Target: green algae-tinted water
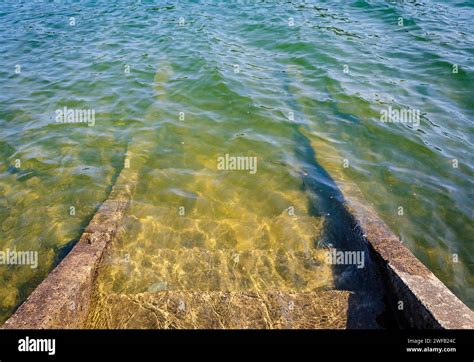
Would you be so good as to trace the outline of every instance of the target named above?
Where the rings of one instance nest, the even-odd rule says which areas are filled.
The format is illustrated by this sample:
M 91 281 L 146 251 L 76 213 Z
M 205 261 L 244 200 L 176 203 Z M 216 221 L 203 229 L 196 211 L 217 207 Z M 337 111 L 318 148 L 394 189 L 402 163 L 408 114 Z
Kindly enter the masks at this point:
M 310 177 L 316 184 L 335 187 L 329 175 L 316 168 L 317 164 L 331 171 L 333 178 L 354 181 L 390 227 L 422 261 L 468 305 L 473 306 L 472 188 L 474 51 L 472 25 L 474 9 L 470 1 L 315 1 L 63 2 L 30 2 L 6 1 L 0 3 L 0 250 L 38 251 L 38 268 L 0 264 L 0 321 L 4 321 L 69 250 L 107 194 L 130 151 L 130 166 L 140 174 L 137 191 L 119 240 L 111 251 L 111 261 L 102 272 L 102 292 L 137 293 L 167 289 L 238 290 L 249 289 L 313 290 L 332 287 L 333 277 L 329 268 L 317 267 L 316 278 L 298 263 L 298 254 L 317 262 L 321 258 L 317 245 L 333 242 L 323 231 L 329 196 L 306 186 L 303 179 Z M 55 110 L 64 108 L 94 110 L 95 123 L 58 123 Z M 387 108 L 420 111 L 419 123 L 382 123 L 380 115 Z M 218 157 L 226 155 L 256 158 L 256 170 L 219 170 Z M 203 253 L 214 251 L 216 272 L 204 275 L 194 272 L 203 262 Z M 234 277 L 222 263 L 230 258 L 251 269 Z M 278 264 L 279 255 L 287 264 Z

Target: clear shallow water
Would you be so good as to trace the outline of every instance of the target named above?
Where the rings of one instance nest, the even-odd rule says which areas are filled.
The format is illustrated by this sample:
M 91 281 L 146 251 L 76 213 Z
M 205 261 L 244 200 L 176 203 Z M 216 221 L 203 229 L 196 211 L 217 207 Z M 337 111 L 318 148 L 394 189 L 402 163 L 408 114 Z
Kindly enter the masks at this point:
M 176 264 L 186 274 L 186 263 L 179 250 L 186 249 L 224 252 L 213 265 L 239 254 L 244 265 L 264 265 L 260 279 L 248 275 L 232 285 L 232 275 L 217 268 L 228 280 L 195 282 L 201 289 L 250 287 L 310 290 L 333 287 L 333 274 L 320 266 L 315 282 L 297 262 L 297 254 L 318 264 L 318 244 L 333 242 L 323 226 L 331 218 L 330 198 L 333 182 L 318 166 L 329 169 L 333 178 L 354 181 L 383 218 L 417 256 L 466 303 L 473 307 L 472 172 L 474 53 L 472 29 L 473 6 L 467 1 L 419 1 L 401 4 L 382 1 L 312 2 L 207 2 L 33 3 L 10 1 L 0 3 L 0 77 L 3 86 L 0 95 L 0 249 L 38 250 L 39 267 L 0 266 L 0 320 L 4 320 L 69 249 L 106 196 L 124 162 L 127 149 L 131 152 L 130 166 L 140 173 L 140 182 L 121 237 L 109 258 L 128 261 L 109 263 L 103 271 L 102 291 L 135 293 L 188 286 L 188 282 L 163 284 L 167 277 L 161 260 L 184 260 Z M 55 110 L 63 107 L 95 109 L 95 126 L 56 123 Z M 388 107 L 418 109 L 422 113 L 420 125 L 381 123 L 380 111 Z M 217 158 L 227 153 L 236 156 L 257 156 L 258 172 L 217 170 Z M 278 267 L 278 255 L 285 255 L 289 272 Z M 196 269 L 203 257 L 195 251 Z M 459 64 L 458 74 L 452 74 L 453 64 Z M 458 263 L 451 262 L 454 252 L 460 258 Z M 288 215 L 288 207 L 294 207 L 295 216 Z M 15 74 L 15 65 L 21 65 L 21 74 Z M 458 159 L 458 168 L 453 168 L 452 159 Z M 401 16 L 405 26 L 397 26 Z M 14 168 L 19 158 L 22 167 Z M 70 27 L 70 17 L 77 23 Z

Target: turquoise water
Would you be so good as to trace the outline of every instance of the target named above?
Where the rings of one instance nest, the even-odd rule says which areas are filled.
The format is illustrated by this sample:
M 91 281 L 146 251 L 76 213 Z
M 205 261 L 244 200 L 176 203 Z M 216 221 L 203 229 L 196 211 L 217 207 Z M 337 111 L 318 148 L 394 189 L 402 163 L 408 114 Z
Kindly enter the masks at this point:
M 0 321 L 4 321 L 69 250 L 107 194 L 124 163 L 126 150 L 131 150 L 130 164 L 141 174 L 135 201 L 126 224 L 128 233 L 117 246 L 117 256 L 131 255 L 134 271 L 129 280 L 112 272 L 112 290 L 140 292 L 149 289 L 151 279 L 153 260 L 146 260 L 158 248 L 197 247 L 210 249 L 307 251 L 314 242 L 331 243 L 319 234 L 328 215 L 312 211 L 312 203 L 324 203 L 324 195 L 314 195 L 302 185 L 302 175 L 331 188 L 333 180 L 349 180 L 357 184 L 368 201 L 398 236 L 450 289 L 472 308 L 474 301 L 473 227 L 474 39 L 473 29 L 474 5 L 469 1 L 216 1 L 33 2 L 3 1 L 0 5 L 0 250 L 38 250 L 39 268 L 0 265 Z M 226 154 L 257 158 L 257 172 L 217 170 L 217 158 Z M 64 108 L 94 110 L 94 123 L 57 123 L 56 110 Z M 419 122 L 393 123 L 381 121 L 381 113 L 390 107 L 419 113 Z M 331 276 L 323 272 L 317 287 L 331 284 Z M 312 151 L 319 165 L 328 170 L 330 175 L 316 170 Z M 187 211 L 184 219 L 177 216 L 181 206 Z M 296 217 L 288 218 L 289 207 L 295 208 Z

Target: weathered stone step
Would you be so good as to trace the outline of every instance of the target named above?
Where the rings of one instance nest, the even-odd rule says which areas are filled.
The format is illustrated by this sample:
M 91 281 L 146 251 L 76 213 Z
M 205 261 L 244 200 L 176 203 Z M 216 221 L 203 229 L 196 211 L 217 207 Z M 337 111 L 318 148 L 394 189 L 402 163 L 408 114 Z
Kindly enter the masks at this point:
M 325 263 L 325 251 L 314 249 L 306 251 L 264 250 L 255 250 L 240 252 L 229 250 L 208 250 L 200 248 L 181 249 L 157 249 L 154 255 L 138 254 L 134 257 L 106 258 L 103 263 L 98 282 L 98 291 L 105 293 L 120 293 L 133 294 L 145 292 L 156 292 L 164 290 L 228 291 L 264 291 L 268 290 L 291 291 L 313 291 L 323 289 L 332 289 L 332 273 L 331 266 Z
M 346 329 L 348 314 L 348 299 L 351 293 L 346 291 L 332 291 L 298 293 L 276 292 L 202 292 L 166 291 L 155 293 L 144 293 L 135 295 L 113 294 L 98 296 L 87 323 L 87 328 L 118 329 L 126 328 L 131 329 L 164 329 L 168 328 L 191 329 L 248 329 L 252 328 L 261 329 L 273 328 L 294 329 L 300 328 L 313 329 Z

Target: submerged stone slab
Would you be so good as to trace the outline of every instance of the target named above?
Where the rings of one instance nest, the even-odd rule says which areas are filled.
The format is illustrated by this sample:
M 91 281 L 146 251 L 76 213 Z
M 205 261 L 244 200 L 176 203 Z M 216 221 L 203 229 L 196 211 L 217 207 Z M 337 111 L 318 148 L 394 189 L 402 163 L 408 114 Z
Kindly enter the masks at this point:
M 302 293 L 268 292 L 200 292 L 178 291 L 164 291 L 156 293 L 143 293 L 135 295 L 114 294 L 98 296 L 97 303 L 93 309 L 87 324 L 87 328 L 115 329 L 167 329 L 172 328 L 187 329 L 346 329 L 348 314 L 348 299 L 352 293 L 345 291 L 329 291 Z
M 277 250 L 267 249 L 239 251 L 220 249 L 211 250 L 200 248 L 182 248 L 178 249 L 156 249 L 153 254 L 124 259 L 115 255 L 104 258 L 98 281 L 98 290 L 104 292 L 134 294 L 150 291 L 169 290 L 216 291 L 251 291 L 255 290 L 304 291 L 314 291 L 320 289 L 332 289 L 332 266 L 326 263 L 326 251 L 311 248 L 306 251 Z

